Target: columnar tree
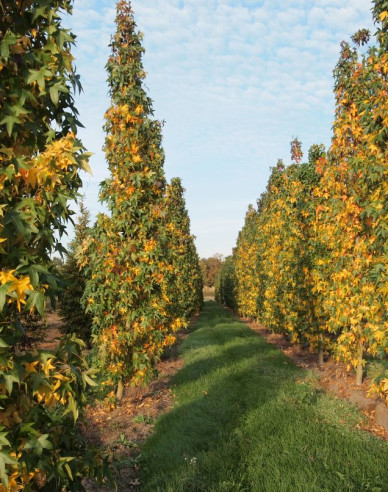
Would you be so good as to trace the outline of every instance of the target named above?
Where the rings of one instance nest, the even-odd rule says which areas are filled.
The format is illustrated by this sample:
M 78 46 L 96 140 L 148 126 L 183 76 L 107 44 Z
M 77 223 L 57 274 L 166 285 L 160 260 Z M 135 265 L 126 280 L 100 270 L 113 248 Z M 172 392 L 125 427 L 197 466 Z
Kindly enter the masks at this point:
M 381 25 L 378 32 L 378 44 L 359 56 L 358 47 L 368 42 L 370 34 L 364 29 L 353 35 L 354 47 L 347 43 L 342 43 L 341 55 L 335 71 L 336 116 L 334 124 L 334 136 L 328 159 L 320 165 L 321 179 L 320 186 L 316 193 L 322 200 L 318 215 L 318 230 L 321 241 L 330 254 L 323 257 L 317 270 L 317 282 L 323 293 L 323 305 L 328 317 L 328 330 L 337 336 L 336 354 L 356 369 L 356 382 L 361 385 L 366 354 L 381 355 L 387 352 L 388 327 L 387 316 L 387 248 L 388 224 L 387 217 L 388 135 L 387 131 L 388 113 L 388 56 L 386 45 L 388 10 L 386 2 L 375 2 L 374 13 L 376 23 Z
M 359 49 L 369 42 L 369 31 L 361 30 L 352 37 L 354 45 L 342 42 L 340 59 L 334 72 L 335 80 L 336 111 L 332 144 L 327 156 L 322 146 L 312 146 L 308 163 L 301 163 L 301 146 L 298 138 L 292 141 L 292 155 L 295 163 L 286 168 L 280 163 L 273 171 L 266 191 L 259 202 L 257 221 L 258 261 L 257 265 L 258 317 L 272 329 L 288 332 L 294 340 L 306 341 L 310 346 L 319 349 L 322 363 L 324 350 L 335 352 L 337 358 L 356 368 L 356 380 L 360 385 L 367 357 L 385 359 L 388 352 L 388 328 L 387 313 L 388 299 L 387 250 L 388 224 L 388 144 L 388 39 L 388 4 L 386 0 L 375 0 L 373 10 L 374 19 L 377 26 L 377 46 Z M 376 379 L 374 389 L 388 398 L 388 380 L 385 374 Z
M 294 282 L 299 294 L 301 310 L 301 317 L 300 330 L 302 340 L 306 340 L 312 349 L 318 350 L 318 359 L 320 366 L 324 361 L 324 352 L 331 352 L 331 338 L 325 329 L 326 319 L 322 309 L 321 296 L 315 282 L 314 271 L 317 259 L 322 253 L 321 245 L 318 240 L 317 234 L 316 211 L 321 201 L 314 194 L 319 184 L 320 175 L 317 171 L 317 163 L 326 157 L 326 151 L 323 145 L 313 144 L 309 150 L 308 161 L 299 165 L 297 179 L 298 177 L 296 210 L 301 237 L 299 245 L 300 250 L 296 257 L 296 265 Z
M 233 309 L 236 309 L 236 287 L 235 264 L 235 260 L 233 255 L 226 257 L 226 258 L 222 264 L 220 269 L 217 274 L 216 279 L 215 285 L 216 289 L 215 297 L 217 301 Z
M 236 248 L 233 256 L 234 260 L 235 276 L 237 281 L 236 288 L 236 296 L 237 310 L 243 317 L 257 318 L 257 297 L 258 293 L 257 282 L 257 266 L 258 246 L 257 235 L 258 231 L 257 222 L 257 212 L 251 204 L 246 214 L 244 225 L 238 236 Z
M 110 211 L 109 215 L 99 215 L 93 234 L 83 244 L 80 254 L 80 263 L 87 266 L 90 277 L 87 283 L 84 299 L 87 309 L 93 316 L 93 342 L 96 359 L 112 383 L 117 385 L 117 396 L 121 397 L 124 380 L 137 385 L 153 376 L 155 365 L 164 347 L 173 343 L 175 339 L 172 333 L 182 326 L 183 320 L 172 315 L 170 310 L 171 300 L 167 297 L 168 286 L 172 279 L 174 269 L 168 260 L 169 256 L 168 246 L 170 232 L 166 226 L 165 215 L 165 198 L 164 153 L 162 147 L 161 123 L 153 118 L 152 102 L 146 93 L 143 84 L 145 74 L 142 63 L 143 48 L 141 42 L 143 36 L 137 31 L 130 3 L 123 0 L 118 2 L 116 20 L 117 30 L 111 41 L 111 55 L 108 60 L 107 66 L 111 105 L 105 116 L 105 129 L 106 133 L 105 150 L 111 177 L 103 182 L 100 197 Z
M 180 178 L 174 178 L 167 187 L 166 200 L 166 215 L 167 227 L 171 232 L 169 247 L 171 254 L 171 262 L 174 269 L 174 276 L 170 289 L 169 296 L 172 301 L 172 308 L 178 317 L 182 317 L 187 319 L 201 308 L 203 300 L 203 296 L 202 275 L 197 252 L 195 247 L 194 238 L 190 233 L 190 221 L 183 196 L 184 192 Z
M 314 263 L 316 244 L 314 232 L 315 208 L 315 200 L 313 192 L 319 180 L 319 176 L 315 169 L 316 160 L 325 153 L 322 145 L 315 145 L 309 150 L 309 162 L 301 162 L 303 157 L 301 142 L 295 138 L 291 143 L 291 157 L 294 162 L 285 168 L 280 163 L 274 171 L 265 198 L 260 202 L 259 225 L 259 240 L 264 242 L 263 261 L 259 258 L 259 276 L 261 283 L 259 302 L 263 306 L 259 310 L 259 317 L 273 329 L 287 333 L 292 340 L 308 344 L 311 349 L 319 349 L 321 363 L 323 360 L 323 350 L 328 348 L 319 326 L 318 305 L 317 295 L 313 290 L 312 270 Z M 271 240 L 273 235 L 276 243 Z
M 76 198 L 81 183 L 79 171 L 88 169 L 88 155 L 75 135 L 78 123 L 73 97 L 75 89 L 80 87 L 72 62 L 71 47 L 75 37 L 61 25 L 61 13 L 71 12 L 71 2 L 58 0 L 35 1 L 3 0 L 0 5 L 0 189 L 2 198 L 0 209 L 0 385 L 1 402 L 0 423 L 0 488 L 8 490 L 35 490 L 44 486 L 48 490 L 67 488 L 80 490 L 82 477 L 100 466 L 100 460 L 85 451 L 80 434 L 74 426 L 82 412 L 83 394 L 87 380 L 91 381 L 86 371 L 86 364 L 81 355 L 82 342 L 75 338 L 63 340 L 58 350 L 52 354 L 28 349 L 28 339 L 22 321 L 22 315 L 37 310 L 44 317 L 46 299 L 56 291 L 56 279 L 51 267 L 50 254 L 63 250 L 60 239 L 72 214 L 69 200 Z
M 78 248 L 87 237 L 89 229 L 90 214 L 82 199 L 79 204 L 80 208 L 80 212 L 75 225 L 75 236 L 69 246 L 65 264 L 61 267 L 61 271 L 65 284 L 61 297 L 60 308 L 60 312 L 63 322 L 64 331 L 67 333 L 74 333 L 88 344 L 90 343 L 92 319 L 90 313 L 85 313 L 85 309 L 81 302 L 85 290 L 87 278 L 85 272 L 85 268 L 80 268 L 77 261 L 76 254 Z
M 258 211 L 250 205 L 246 218 L 245 223 L 239 235 L 233 257 L 235 283 L 234 288 L 236 307 L 240 315 L 257 318 L 273 330 L 288 334 L 292 340 L 308 343 L 311 348 L 318 348 L 320 352 L 320 363 L 323 359 L 323 351 L 329 345 L 324 337 L 320 326 L 318 294 L 314 290 L 312 271 L 317 248 L 314 227 L 316 198 L 312 194 L 319 181 L 319 176 L 315 169 L 316 161 L 325 154 L 323 146 L 316 145 L 311 148 L 309 154 L 309 162 L 301 163 L 302 156 L 301 143 L 297 138 L 291 142 L 291 153 L 294 163 L 286 168 L 281 160 L 273 169 L 267 189 L 258 202 Z M 227 272 L 223 271 L 221 277 Z
M 258 289 L 257 304 L 259 320 L 271 329 L 278 331 L 285 331 L 285 321 L 282 313 L 283 305 L 281 301 L 280 291 L 283 287 L 279 281 L 281 266 L 278 259 L 283 246 L 282 235 L 282 228 L 284 224 L 284 205 L 285 185 L 289 185 L 283 161 L 279 160 L 277 164 L 273 169 L 265 192 L 258 201 L 258 217 L 257 221 L 258 233 L 258 256 L 257 273 Z M 286 203 L 287 209 L 292 204 Z

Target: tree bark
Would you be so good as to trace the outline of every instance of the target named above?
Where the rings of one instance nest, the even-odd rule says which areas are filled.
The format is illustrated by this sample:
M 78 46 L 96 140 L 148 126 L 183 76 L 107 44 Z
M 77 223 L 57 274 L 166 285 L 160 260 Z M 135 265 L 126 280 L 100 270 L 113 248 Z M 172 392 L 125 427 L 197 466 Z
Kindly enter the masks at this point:
M 361 337 L 358 342 L 357 358 L 356 375 L 356 385 L 362 385 L 363 379 L 363 358 L 364 348 L 362 340 L 361 341 Z M 360 338 L 361 336 L 361 332 L 362 332 L 361 328 L 358 329 L 359 333 Z
M 322 367 L 324 362 L 324 352 L 322 347 L 319 348 L 318 357 L 318 363 L 319 367 Z
M 323 367 L 322 366 L 324 362 L 324 358 L 323 343 L 323 334 L 321 333 L 319 337 L 320 337 L 319 347 L 318 358 L 318 363 L 319 367 Z
M 123 383 L 121 379 L 120 379 L 118 383 L 116 394 L 116 398 L 120 401 L 122 399 L 123 395 Z

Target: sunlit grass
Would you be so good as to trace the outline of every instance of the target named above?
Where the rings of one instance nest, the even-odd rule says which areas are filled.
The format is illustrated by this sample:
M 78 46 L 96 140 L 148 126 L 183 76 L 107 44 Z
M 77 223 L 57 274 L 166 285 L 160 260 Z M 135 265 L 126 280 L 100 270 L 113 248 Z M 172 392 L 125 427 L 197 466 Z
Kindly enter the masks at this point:
M 295 366 L 291 360 L 213 302 L 208 302 L 193 331 L 181 347 L 186 366 L 174 378 L 175 407 L 157 422 L 154 436 L 144 445 L 141 469 L 143 490 L 154 491 L 304 491 L 388 491 L 388 445 L 369 434 L 354 429 L 362 417 L 348 402 L 335 399 L 317 390 L 310 375 Z

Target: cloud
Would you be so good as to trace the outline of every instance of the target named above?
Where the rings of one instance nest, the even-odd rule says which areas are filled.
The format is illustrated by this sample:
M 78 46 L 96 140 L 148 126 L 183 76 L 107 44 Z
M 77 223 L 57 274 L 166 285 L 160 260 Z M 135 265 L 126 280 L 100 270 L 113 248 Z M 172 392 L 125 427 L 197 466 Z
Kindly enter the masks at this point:
M 361 27 L 368 27 L 374 32 L 370 11 L 372 3 L 364 0 L 315 0 L 285 0 L 281 2 L 248 0 L 133 0 L 132 4 L 138 26 L 144 34 L 146 83 L 154 103 L 155 116 L 167 122 L 164 129 L 165 166 L 167 177 L 181 176 L 187 191 L 187 201 L 201 255 L 230 252 L 242 223 L 248 203 L 254 202 L 265 188 L 270 166 L 275 164 L 278 156 L 289 162 L 289 142 L 295 134 L 302 140 L 306 153 L 309 145 L 316 142 L 329 143 L 334 110 L 332 71 L 337 61 L 340 42 Z M 75 0 L 74 16 L 67 21 L 77 36 L 76 62 L 85 91 L 77 100 L 81 118 L 86 128 L 80 132 L 85 145 L 95 153 L 91 161 L 94 177 L 88 179 L 87 200 L 93 211 L 97 211 L 98 184 L 108 173 L 102 150 L 104 135 L 102 131 L 103 115 L 109 104 L 104 66 L 109 55 L 109 39 L 114 30 L 114 11 L 111 0 Z M 231 213 L 230 202 L 234 204 L 233 219 L 228 220 Z

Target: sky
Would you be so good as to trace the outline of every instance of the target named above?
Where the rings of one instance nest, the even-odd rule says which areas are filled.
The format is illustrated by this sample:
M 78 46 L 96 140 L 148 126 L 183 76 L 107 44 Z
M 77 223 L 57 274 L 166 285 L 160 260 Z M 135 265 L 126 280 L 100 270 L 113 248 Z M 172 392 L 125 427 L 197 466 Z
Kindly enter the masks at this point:
M 290 141 L 297 136 L 302 142 L 305 156 L 313 143 L 323 143 L 329 147 L 334 114 L 334 104 L 332 72 L 338 60 L 340 41 L 349 39 L 356 30 L 365 27 L 375 32 L 371 14 L 372 2 L 367 0 L 164 0 L 132 0 L 135 22 L 144 35 L 143 44 L 146 51 L 143 62 L 147 75 L 145 83 L 152 101 L 156 119 L 165 121 L 163 129 L 163 146 L 166 154 L 165 171 L 167 180 L 179 175 L 186 190 L 186 202 L 199 257 L 209 257 L 217 253 L 228 256 L 235 245 L 248 205 L 256 200 L 265 189 L 272 165 L 281 157 L 287 165 L 290 161 Z M 104 209 L 98 201 L 99 183 L 109 175 L 102 148 L 105 136 L 102 129 L 104 114 L 110 104 L 105 67 L 110 51 L 108 45 L 114 30 L 115 4 L 114 0 L 74 0 L 73 16 L 65 18 L 63 24 L 76 34 L 75 62 L 84 90 L 76 99 L 81 121 L 85 127 L 78 132 L 84 145 L 93 155 L 90 161 L 93 176 L 83 175 L 85 202 L 93 217 Z

